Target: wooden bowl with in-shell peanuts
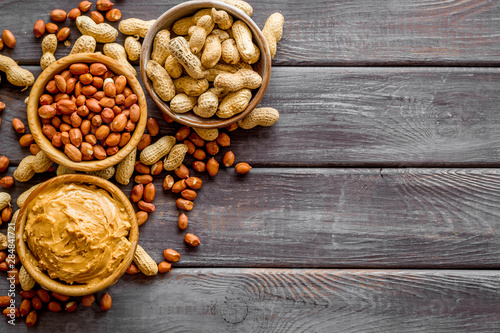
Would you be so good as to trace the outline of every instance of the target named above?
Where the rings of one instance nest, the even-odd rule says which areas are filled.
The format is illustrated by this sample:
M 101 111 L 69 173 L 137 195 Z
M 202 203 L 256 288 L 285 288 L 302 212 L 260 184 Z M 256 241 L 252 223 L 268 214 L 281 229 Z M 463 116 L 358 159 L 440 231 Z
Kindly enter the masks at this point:
M 221 128 L 232 124 L 243 118 L 256 108 L 262 99 L 268 86 L 271 74 L 271 53 L 267 42 L 261 30 L 250 17 L 251 7 L 245 12 L 241 9 L 221 1 L 190 1 L 178 5 L 164 13 L 150 28 L 144 40 L 141 56 L 141 75 L 147 91 L 161 110 L 172 119 L 187 126 L 206 129 L 213 128 Z M 236 49 L 241 45 L 247 46 L 249 57 L 239 56 L 247 54 Z M 218 74 L 224 74 L 224 80 L 215 80 Z M 218 55 L 213 56 L 212 47 L 217 50 Z M 234 89 L 227 89 L 228 85 L 233 85 Z
M 146 99 L 140 83 L 133 73 L 124 65 L 109 57 L 93 53 L 82 53 L 67 56 L 56 61 L 46 68 L 40 75 L 33 86 L 29 97 L 27 111 L 29 127 L 34 139 L 38 145 L 49 157 L 53 161 L 68 168 L 79 171 L 96 171 L 108 168 L 120 162 L 136 148 L 146 128 L 147 116 L 147 108 Z M 118 101 L 118 94 L 112 99 L 105 91 L 108 86 L 118 86 L 117 77 L 121 77 L 125 83 L 125 89 L 134 97 L 132 101 L 134 108 L 126 109 L 127 101 L 121 96 L 122 101 Z M 99 64 L 107 70 L 106 74 L 100 75 L 88 73 L 80 75 L 70 73 L 70 78 L 61 78 L 62 74 L 71 70 L 73 65 L 92 67 Z M 56 134 L 62 141 L 62 145 L 55 146 L 55 141 L 49 138 L 51 134 Z M 90 110 L 83 110 L 84 114 L 80 113 L 78 97 L 84 97 L 83 106 Z M 70 80 L 75 87 L 69 94 L 61 91 L 70 84 Z M 57 104 L 63 102 L 57 100 L 58 96 L 69 105 L 62 105 L 60 109 Z M 103 97 L 117 107 L 105 106 Z M 49 86 L 56 86 L 54 92 L 49 92 Z M 49 134 L 44 125 L 54 132 Z M 76 92 L 79 83 L 81 94 Z M 42 101 L 43 97 L 50 100 L 48 102 Z M 109 80 L 114 81 L 113 85 L 109 85 Z M 131 124 L 133 113 L 136 117 Z M 67 144 L 68 136 L 72 144 Z M 108 72 L 112 77 L 106 78 Z M 101 93 L 100 100 L 96 95 Z M 92 123 L 89 129 L 89 119 Z M 97 156 L 98 148 L 101 153 Z M 100 109 L 93 109 L 92 105 Z M 87 125 L 83 131 L 83 124 Z M 101 81 L 98 85 L 97 78 Z

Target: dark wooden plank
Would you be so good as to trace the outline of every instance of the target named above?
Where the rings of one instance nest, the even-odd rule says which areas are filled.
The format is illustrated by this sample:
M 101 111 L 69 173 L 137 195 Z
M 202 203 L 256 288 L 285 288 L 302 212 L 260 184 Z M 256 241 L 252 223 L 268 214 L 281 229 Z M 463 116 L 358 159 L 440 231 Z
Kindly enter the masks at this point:
M 402 1 L 367 0 L 354 2 L 346 0 L 337 1 L 321 0 L 308 1 L 288 0 L 256 0 L 250 2 L 254 9 L 253 18 L 261 28 L 270 14 L 279 10 L 285 17 L 284 37 L 280 43 L 274 63 L 278 65 L 342 65 L 397 64 L 498 65 L 500 61 L 500 25 L 496 22 L 500 16 L 500 6 L 497 1 L 485 0 L 450 1 L 446 0 L 428 1 Z M 1 5 L 3 29 L 11 29 L 18 39 L 18 44 L 14 50 L 2 51 L 25 63 L 36 64 L 41 54 L 40 43 L 31 32 L 35 21 L 39 19 L 49 20 L 49 14 L 52 9 L 61 8 L 68 11 L 76 5 L 63 0 L 51 1 L 49 6 L 46 1 L 32 0 L 28 6 L 18 1 L 2 1 Z M 122 10 L 123 18 L 136 17 L 147 20 L 158 18 L 160 14 L 180 2 L 159 0 L 141 1 L 118 1 L 116 7 Z M 79 34 L 75 25 L 68 22 L 64 23 L 73 29 L 70 39 L 73 43 Z M 57 56 L 65 55 L 65 47 L 60 44 Z M 120 34 L 119 42 L 124 41 L 124 36 Z
M 140 242 L 156 261 L 161 261 L 164 248 L 174 248 L 183 255 L 179 265 L 185 267 L 311 267 L 434 268 L 500 268 L 500 236 L 494 231 L 500 228 L 500 213 L 498 209 L 500 198 L 500 169 L 334 169 L 253 168 L 246 176 L 237 176 L 232 169 L 222 169 L 214 180 L 205 174 L 201 175 L 204 185 L 195 201 L 194 209 L 187 213 L 190 223 L 187 231 L 199 235 L 202 245 L 193 249 L 183 243 L 184 233 L 177 228 L 178 211 L 175 205 L 176 194 L 164 192 L 160 185 L 165 172 L 154 180 L 158 191 L 155 202 L 157 209 L 141 229 Z M 17 183 L 10 191 L 15 198 L 29 186 L 43 179 L 39 177 L 28 184 Z M 129 196 L 132 185 L 122 187 Z
M 381 332 L 434 332 L 438 333 L 473 332 L 493 333 L 500 331 L 500 272 L 489 271 L 341 270 L 174 269 L 170 274 L 158 277 L 126 276 L 108 290 L 113 299 L 113 305 L 110 311 L 104 314 L 96 303 L 90 308 L 79 307 L 77 313 L 53 313 L 43 310 L 39 315 L 39 321 L 34 328 L 27 329 L 21 317 L 16 322 L 16 332 L 51 331 L 114 332 L 118 331 L 163 332 Z M 4 320 L 0 320 L 0 328 L 4 331 L 12 329 Z M 6 279 L 0 279 L 1 291 L 6 289 Z
M 497 147 L 500 140 L 500 114 L 497 109 L 500 104 L 500 70 L 494 68 L 298 68 L 276 67 L 268 90 L 261 105 L 275 107 L 282 113 L 278 123 L 270 128 L 258 128 L 248 131 L 238 130 L 231 133 L 233 143 L 231 148 L 238 158 L 259 166 L 433 166 L 498 166 L 500 159 Z M 28 94 L 5 83 L 0 92 L 0 100 L 6 103 L 7 107 L 2 116 L 0 153 L 8 156 L 17 164 L 26 153 L 28 149 L 19 149 L 17 142 L 19 135 L 13 131 L 10 123 L 13 117 L 26 118 L 24 100 Z M 149 115 L 160 119 L 163 134 L 172 134 L 180 126 L 167 126 L 161 119 L 160 111 L 149 98 Z

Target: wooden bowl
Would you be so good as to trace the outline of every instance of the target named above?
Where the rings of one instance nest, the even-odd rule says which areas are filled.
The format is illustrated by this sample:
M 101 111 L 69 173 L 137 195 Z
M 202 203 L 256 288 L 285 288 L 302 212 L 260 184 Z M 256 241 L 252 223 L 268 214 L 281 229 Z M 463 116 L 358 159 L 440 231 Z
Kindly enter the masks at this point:
M 217 1 L 187 1 L 172 8 L 160 16 L 157 20 L 150 28 L 145 38 L 143 43 L 140 61 L 140 69 L 143 82 L 148 93 L 160 109 L 163 112 L 175 121 L 187 126 L 202 128 L 219 128 L 227 126 L 243 118 L 250 112 L 255 109 L 262 99 L 268 86 L 271 75 L 271 58 L 269 49 L 266 41 L 260 29 L 251 18 L 239 9 L 230 5 Z M 246 23 L 252 32 L 256 44 L 259 48 L 261 53 L 259 61 L 253 65 L 255 71 L 261 75 L 262 79 L 262 85 L 253 95 L 247 108 L 242 112 L 230 118 L 222 119 L 216 117 L 208 118 L 199 117 L 192 111 L 182 114 L 178 114 L 172 111 L 167 104 L 155 93 L 151 83 L 146 73 L 146 65 L 151 56 L 154 38 L 159 30 L 166 29 L 170 29 L 174 22 L 184 17 L 189 16 L 204 8 L 215 8 L 218 10 L 224 10 L 234 17 L 234 21 L 241 20 Z
M 93 176 L 81 174 L 69 174 L 52 178 L 43 183 L 27 198 L 23 206 L 20 210 L 16 223 L 16 247 L 20 260 L 25 268 L 38 284 L 51 291 L 65 295 L 72 296 L 82 296 L 92 294 L 102 290 L 114 284 L 125 272 L 130 265 L 132 261 L 138 241 L 139 233 L 137 220 L 133 206 L 125 195 L 120 189 L 110 182 L 101 178 Z M 39 194 L 49 186 L 64 184 L 79 183 L 94 185 L 105 190 L 124 205 L 127 213 L 130 217 L 131 227 L 128 238 L 131 243 L 130 249 L 116 270 L 109 276 L 98 283 L 89 285 L 81 284 L 75 284 L 71 285 L 61 281 L 50 278 L 48 274 L 40 269 L 36 264 L 36 260 L 28 246 L 23 240 L 23 235 L 26 223 L 27 215 L 27 208 L 31 201 L 35 199 Z
M 136 77 L 124 66 L 112 58 L 100 54 L 90 53 L 76 54 L 70 55 L 60 59 L 52 64 L 42 72 L 32 87 L 28 103 L 27 110 L 28 122 L 31 133 L 35 141 L 38 145 L 54 162 L 72 169 L 80 171 L 95 171 L 105 169 L 118 163 L 126 157 L 138 144 L 145 130 L 147 119 L 147 105 L 145 96 L 140 83 Z M 99 62 L 104 64 L 117 75 L 123 75 L 127 78 L 129 86 L 138 97 L 138 104 L 141 110 L 141 116 L 131 137 L 128 143 L 115 154 L 102 160 L 97 160 L 76 162 L 72 160 L 62 151 L 52 145 L 51 141 L 42 132 L 42 126 L 40 118 L 38 115 L 39 101 L 40 96 L 44 93 L 46 85 L 57 74 L 68 68 L 71 64 L 80 62 L 87 63 L 92 63 Z

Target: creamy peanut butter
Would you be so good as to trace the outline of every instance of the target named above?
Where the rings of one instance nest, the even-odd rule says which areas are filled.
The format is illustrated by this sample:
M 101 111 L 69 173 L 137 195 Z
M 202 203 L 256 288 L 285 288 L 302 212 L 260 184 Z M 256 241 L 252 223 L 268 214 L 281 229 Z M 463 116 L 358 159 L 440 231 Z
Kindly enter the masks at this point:
M 57 278 L 68 283 L 94 284 L 110 275 L 118 266 L 130 248 L 131 244 L 127 238 L 131 227 L 129 216 L 123 204 L 111 196 L 107 191 L 93 186 L 77 184 L 63 184 L 46 188 L 42 193 L 29 204 L 27 212 L 27 219 L 23 237 L 39 264 L 41 269 L 46 271 L 51 278 Z

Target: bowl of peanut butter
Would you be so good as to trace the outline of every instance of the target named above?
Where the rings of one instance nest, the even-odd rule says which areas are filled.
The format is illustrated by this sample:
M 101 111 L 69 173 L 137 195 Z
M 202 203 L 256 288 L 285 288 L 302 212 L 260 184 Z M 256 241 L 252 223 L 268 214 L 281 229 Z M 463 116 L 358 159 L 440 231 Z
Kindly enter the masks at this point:
M 16 224 L 16 246 L 21 262 L 29 274 L 43 287 L 54 292 L 70 296 L 81 296 L 95 293 L 115 283 L 124 273 L 132 261 L 138 239 L 138 226 L 133 207 L 127 197 L 114 185 L 108 181 L 98 177 L 80 174 L 57 176 L 39 186 L 28 197 L 20 211 Z

